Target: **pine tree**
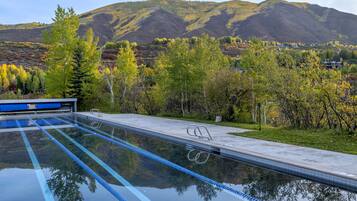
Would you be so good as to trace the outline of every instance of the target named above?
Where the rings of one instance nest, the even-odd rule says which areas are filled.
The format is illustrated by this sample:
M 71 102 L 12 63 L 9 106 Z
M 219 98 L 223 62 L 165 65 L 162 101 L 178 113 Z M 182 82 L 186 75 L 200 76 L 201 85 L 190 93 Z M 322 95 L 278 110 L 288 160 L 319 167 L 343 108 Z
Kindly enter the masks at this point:
M 89 29 L 86 34 L 85 38 L 79 39 L 73 53 L 72 63 L 71 67 L 72 69 L 72 73 L 67 87 L 68 91 L 67 92 L 68 96 L 73 97 L 78 99 L 78 107 L 82 109 L 86 101 L 90 101 L 89 99 L 93 98 L 93 92 L 96 88 L 97 78 L 99 73 L 98 68 L 100 61 L 100 53 L 97 47 L 98 39 L 94 37 L 93 30 Z
M 78 100 L 79 105 L 81 104 L 84 98 L 83 90 L 83 86 L 86 81 L 88 81 L 87 77 L 89 76 L 89 72 L 87 72 L 86 68 L 83 67 L 84 56 L 83 53 L 83 48 L 79 43 L 78 47 L 74 50 L 72 66 L 72 75 L 69 81 L 68 90 L 67 94 L 71 97 L 79 99 Z
M 67 94 L 71 97 L 78 98 L 78 107 L 84 109 L 85 103 L 86 101 L 90 102 L 90 99 L 93 98 L 93 93 L 96 87 L 97 79 L 99 73 L 98 68 L 100 61 L 100 53 L 97 47 L 98 39 L 94 37 L 93 30 L 89 29 L 86 34 L 85 38 L 79 40 L 75 49 L 73 53 L 72 64 L 72 72 L 71 77 L 69 81 Z

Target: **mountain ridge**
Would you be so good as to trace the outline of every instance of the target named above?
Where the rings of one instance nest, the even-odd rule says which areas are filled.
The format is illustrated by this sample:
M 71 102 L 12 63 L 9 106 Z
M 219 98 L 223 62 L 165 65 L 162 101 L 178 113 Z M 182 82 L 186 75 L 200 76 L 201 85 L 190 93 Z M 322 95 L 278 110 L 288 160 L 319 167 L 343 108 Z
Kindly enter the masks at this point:
M 357 44 L 357 15 L 341 12 L 335 9 L 323 7 L 313 4 L 289 2 L 282 0 L 267 0 L 258 4 L 244 1 L 237 0 L 222 2 L 208 2 L 173 0 L 148 0 L 150 1 L 126 2 L 121 2 L 98 8 L 80 15 L 81 27 L 79 33 L 83 34 L 85 30 L 91 27 L 100 39 L 102 44 L 108 41 L 129 40 L 137 42 L 147 43 L 158 37 L 164 37 L 168 38 L 197 36 L 206 33 L 214 37 L 231 36 L 237 36 L 247 39 L 251 37 L 255 37 L 282 42 L 293 42 L 316 43 L 338 40 L 343 42 Z M 33 28 L 24 24 L 16 29 L 9 26 L 0 25 L 0 40 L 40 42 L 41 38 L 41 32 L 51 26 L 33 23 Z

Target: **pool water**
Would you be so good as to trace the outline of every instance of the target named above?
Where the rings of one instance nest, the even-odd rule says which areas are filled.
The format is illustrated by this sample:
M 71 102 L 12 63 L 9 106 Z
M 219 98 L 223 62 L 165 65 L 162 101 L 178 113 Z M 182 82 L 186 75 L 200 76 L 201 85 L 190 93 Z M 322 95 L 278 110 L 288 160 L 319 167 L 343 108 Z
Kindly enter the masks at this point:
M 200 150 L 186 145 L 178 144 L 117 127 L 101 124 L 76 116 L 63 116 L 50 118 L 34 119 L 8 120 L 0 122 L 0 201 L 46 200 L 77 201 L 137 200 L 152 201 L 219 201 L 240 200 L 283 201 L 281 200 L 302 201 L 314 200 L 323 201 L 357 201 L 357 193 L 349 191 L 252 165 L 247 163 L 227 158 Z M 19 128 L 14 132 L 1 132 L 5 128 Z M 32 130 L 25 130 L 30 127 L 37 128 Z

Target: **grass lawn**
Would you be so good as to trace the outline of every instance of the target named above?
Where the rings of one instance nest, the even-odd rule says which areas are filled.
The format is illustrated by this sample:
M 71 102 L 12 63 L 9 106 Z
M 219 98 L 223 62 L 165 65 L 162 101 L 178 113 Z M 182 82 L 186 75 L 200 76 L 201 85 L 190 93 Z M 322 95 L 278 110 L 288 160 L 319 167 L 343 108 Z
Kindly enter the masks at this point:
M 244 133 L 236 134 L 232 134 L 238 136 L 259 139 L 270 141 L 283 143 L 315 148 L 339 152 L 357 155 L 357 136 L 352 137 L 345 135 L 341 134 L 337 134 L 334 130 L 303 130 L 280 128 L 276 128 L 269 126 L 262 126 L 262 131 L 258 131 L 258 125 L 256 124 L 239 123 L 231 122 L 223 122 L 217 123 L 213 121 L 208 120 L 204 120 L 192 118 L 172 118 L 175 119 L 186 120 L 195 122 L 213 124 L 217 125 L 244 128 L 253 130 L 253 131 Z M 171 118 L 170 116 L 165 118 Z
M 315 148 L 333 151 L 352 154 L 357 154 L 357 136 L 351 137 L 341 134 L 337 134 L 332 130 L 301 130 L 278 128 L 268 128 L 261 131 L 255 131 L 239 134 L 235 134 L 233 135 L 258 139 L 295 145 Z
M 195 118 L 187 117 L 176 117 L 164 116 L 160 116 L 160 117 L 172 119 L 184 120 L 189 121 L 201 123 L 212 124 L 216 125 L 232 127 L 248 129 L 254 130 L 258 130 L 258 124 L 241 123 L 233 122 L 217 122 L 210 120 L 199 119 Z M 262 125 L 263 130 L 264 129 L 271 128 L 274 128 L 268 125 Z

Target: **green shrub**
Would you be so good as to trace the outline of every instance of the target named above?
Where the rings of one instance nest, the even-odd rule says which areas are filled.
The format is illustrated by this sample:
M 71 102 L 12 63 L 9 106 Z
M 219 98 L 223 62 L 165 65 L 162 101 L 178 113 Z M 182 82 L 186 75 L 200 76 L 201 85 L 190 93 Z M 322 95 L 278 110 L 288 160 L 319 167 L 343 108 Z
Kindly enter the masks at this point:
M 127 46 L 134 48 L 138 45 L 137 44 L 136 42 L 131 42 L 127 40 L 123 40 L 125 41 L 113 42 L 108 42 L 103 46 L 107 49 L 118 49 L 126 47 L 129 47 Z

